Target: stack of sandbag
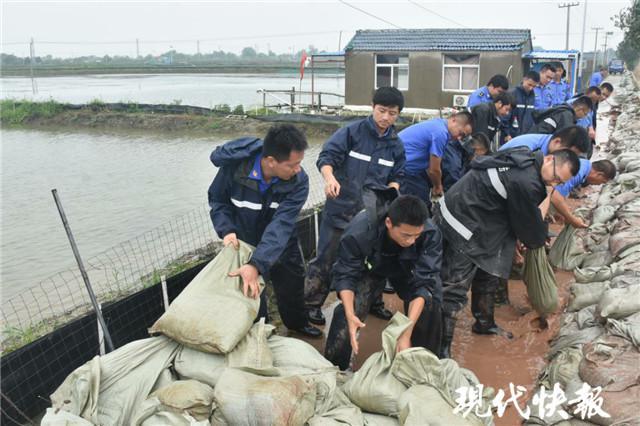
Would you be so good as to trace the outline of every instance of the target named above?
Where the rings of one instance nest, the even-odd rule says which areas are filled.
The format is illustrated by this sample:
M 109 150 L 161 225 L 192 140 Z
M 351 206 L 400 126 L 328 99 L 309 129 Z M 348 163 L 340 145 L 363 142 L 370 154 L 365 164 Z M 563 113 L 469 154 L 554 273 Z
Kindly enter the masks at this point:
M 601 387 L 602 409 L 609 417 L 597 414 L 585 420 L 574 405 L 562 404 L 562 408 L 572 417 L 566 422 L 557 411 L 554 417 L 541 416 L 531 400 L 532 417 L 526 425 L 605 425 L 640 424 L 640 411 L 637 406 L 640 399 L 640 124 L 640 99 L 637 91 L 630 92 L 627 87 L 616 90 L 617 100 L 622 106 L 623 113 L 618 117 L 615 131 L 603 149 L 617 166 L 619 174 L 615 180 L 603 186 L 600 193 L 589 199 L 587 219 L 591 219 L 591 226 L 583 230 L 565 228 L 552 248 L 550 258 L 554 266 L 574 271 L 575 280 L 570 289 L 570 299 L 558 335 L 553 339 L 548 357 L 550 362 L 539 378 L 538 384 L 548 390 L 557 385 L 564 391 L 567 400 L 575 399 L 583 386 Z
M 396 313 L 383 333 L 382 338 L 383 350 L 370 356 L 361 367 L 343 386 L 344 393 L 352 402 L 363 410 L 366 424 L 413 425 L 492 425 L 493 421 L 490 408 L 493 389 L 485 388 L 482 397 L 482 405 L 488 412 L 487 417 L 479 417 L 472 413 L 454 413 L 457 398 L 460 392 L 470 388 L 477 390 L 480 384 L 476 376 L 470 371 L 459 367 L 455 361 L 448 359 L 440 360 L 431 352 L 421 347 L 408 349 L 396 354 L 396 346 L 398 338 L 410 325 L 410 320 L 400 313 Z

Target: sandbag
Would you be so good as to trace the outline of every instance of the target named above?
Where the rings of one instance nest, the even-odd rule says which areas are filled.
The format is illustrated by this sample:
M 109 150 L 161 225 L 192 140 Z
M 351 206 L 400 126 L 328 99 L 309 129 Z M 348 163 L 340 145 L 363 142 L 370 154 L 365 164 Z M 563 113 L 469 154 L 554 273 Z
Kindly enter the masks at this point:
M 172 363 L 180 344 L 162 336 L 132 342 L 104 356 L 97 356 L 71 373 L 51 396 L 52 406 L 55 410 L 60 409 L 81 417 L 95 424 L 105 426 L 130 424 L 136 416 L 137 411 L 142 403 L 146 399 L 160 375 Z
M 336 368 L 332 363 L 325 358 L 311 345 L 299 339 L 273 335 L 267 339 L 268 346 L 271 351 L 273 358 L 273 365 L 281 371 L 293 372 L 298 371 L 303 373 L 308 372 L 317 372 Z
M 280 425 L 295 426 L 302 425 L 314 416 L 316 393 L 315 387 L 298 376 L 282 377 L 263 377 L 237 369 L 227 368 L 221 376 L 214 390 L 214 396 L 217 407 L 216 413 L 220 413 L 226 422 L 232 425 L 245 425 L 250 426 L 257 425 Z
M 636 285 L 625 288 L 616 288 L 605 291 L 596 308 L 596 314 L 603 318 L 609 318 L 620 319 L 640 311 L 640 286 Z
M 388 416 L 377 414 L 367 413 L 363 413 L 364 421 L 365 426 L 400 426 L 400 422 L 396 418 Z
M 570 286 L 570 298 L 567 310 L 571 312 L 579 311 L 585 307 L 598 303 L 604 292 L 609 289 L 609 283 L 605 281 L 606 282 L 584 283 L 575 283 Z
M 597 306 L 593 304 L 582 309 L 575 313 L 575 321 L 579 329 L 583 329 L 599 325 L 597 320 L 595 311 Z
M 247 334 L 226 357 L 226 362 L 227 366 L 240 369 L 262 375 L 278 375 L 278 371 L 273 367 L 273 356 L 267 343 L 267 339 L 273 332 L 275 327 L 265 323 L 265 319 L 261 318 L 259 322 L 253 325 Z
M 399 401 L 400 412 L 399 416 L 400 424 L 407 426 L 470 426 L 475 424 L 460 415 L 453 413 L 453 409 L 437 390 L 427 385 L 414 385 L 401 395 Z
M 337 426 L 346 425 L 363 426 L 365 420 L 362 412 L 359 407 L 355 406 L 342 391 L 338 387 L 333 394 L 331 402 L 327 410 L 319 414 L 314 415 L 308 422 L 308 426 Z
M 640 351 L 629 340 L 616 336 L 607 336 L 583 345 L 583 358 L 580 363 L 579 374 L 581 379 L 593 387 L 599 386 L 608 391 L 618 392 L 623 391 L 632 386 L 640 385 Z
M 549 252 L 549 260 L 554 267 L 566 270 L 572 270 L 576 267 L 579 266 L 584 256 L 584 251 L 578 248 L 576 244 L 576 228 L 570 225 L 566 225 L 559 234 Z
M 640 348 L 640 312 L 619 320 L 608 317 L 605 327 L 609 332 L 610 334 L 628 339 L 638 348 Z
M 372 354 L 359 369 L 343 387 L 345 393 L 351 401 L 365 411 L 380 414 L 397 416 L 399 411 L 398 404 L 398 398 L 407 388 L 391 374 L 391 368 L 396 355 L 396 346 L 398 338 L 411 324 L 409 318 L 402 314 L 397 312 L 382 333 L 382 351 Z
M 181 346 L 174 361 L 174 368 L 180 379 L 193 379 L 207 384 L 214 388 L 220 376 L 224 371 L 226 363 L 224 355 L 202 352 L 185 346 Z
M 213 388 L 206 384 L 193 380 L 186 380 L 182 381 L 176 381 L 169 385 L 151 394 L 150 397 L 157 397 L 160 402 L 165 406 L 170 408 L 174 411 L 179 413 L 186 412 L 199 421 L 208 420 L 213 410 Z
M 541 383 L 548 389 L 553 389 L 555 383 L 559 383 L 563 389 L 566 388 L 567 384 L 578 377 L 579 366 L 583 356 L 581 348 L 569 347 L 558 352 L 554 357 L 545 370 Z
M 626 271 L 616 263 L 613 263 L 608 266 L 598 267 L 576 268 L 574 272 L 575 280 L 580 283 L 584 283 L 602 281 L 610 280 L 616 276 L 622 274 Z
M 132 425 L 137 426 L 210 426 L 209 418 L 199 421 L 185 412 L 181 413 L 174 409 L 166 406 L 156 397 L 149 397 L 142 405 L 136 419 Z
M 544 246 L 536 249 L 530 249 L 526 251 L 523 273 L 523 280 L 527 287 L 527 291 L 530 302 L 533 308 L 541 315 L 549 314 L 555 311 L 558 306 L 557 284 L 553 270 L 547 259 Z
M 597 207 L 593 213 L 592 223 L 604 223 L 608 222 L 615 217 L 615 215 L 617 208 L 616 206 L 608 205 Z
M 611 253 L 614 257 L 618 256 L 621 252 L 629 247 L 634 246 L 640 244 L 640 232 L 637 230 L 630 230 L 617 233 L 610 236 L 609 241 L 609 245 Z
M 59 410 L 52 408 L 47 408 L 45 414 L 41 420 L 40 425 L 43 426 L 94 426 L 92 423 L 76 415 L 63 410 Z
M 566 330 L 561 330 L 559 334 L 551 341 L 548 357 L 553 358 L 559 352 L 564 349 L 571 347 L 580 347 L 584 344 L 595 340 L 604 333 L 604 328 L 599 325 L 598 326 L 590 327 L 570 332 L 562 333 Z
M 250 245 L 241 242 L 238 251 L 231 246 L 225 247 L 189 284 L 173 302 L 168 309 L 149 330 L 150 333 L 161 333 L 185 345 L 201 351 L 215 353 L 229 353 L 250 329 L 258 312 L 260 300 L 244 296 L 241 289 L 241 278 L 228 276 L 229 272 L 238 268 L 248 261 L 253 250 Z M 259 284 L 264 289 L 264 281 Z
M 587 254 L 582 260 L 580 266 L 581 268 L 590 267 L 599 267 L 609 265 L 613 261 L 613 257 L 609 250 L 605 250 L 601 251 L 598 251 Z

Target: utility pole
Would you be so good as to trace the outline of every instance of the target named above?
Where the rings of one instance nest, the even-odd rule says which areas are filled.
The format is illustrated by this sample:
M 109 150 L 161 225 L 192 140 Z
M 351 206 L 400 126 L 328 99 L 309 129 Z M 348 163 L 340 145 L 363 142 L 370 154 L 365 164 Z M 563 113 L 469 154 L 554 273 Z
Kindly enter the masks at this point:
M 592 27 L 591 29 L 596 31 L 595 40 L 592 69 L 592 74 L 594 73 L 596 68 L 597 54 L 597 48 L 598 32 L 604 28 L 602 27 Z
M 607 66 L 608 62 L 608 55 L 607 46 L 608 36 L 613 35 L 613 33 L 612 31 L 609 31 L 605 32 L 604 52 L 604 58 L 603 65 L 606 66 Z
M 587 6 L 587 0 L 584 0 L 584 10 L 582 28 L 581 52 L 581 59 L 579 62 L 579 68 L 578 73 L 579 83 L 577 87 L 581 90 L 584 84 L 582 79 L 583 73 L 584 52 L 584 48 L 586 28 Z
M 139 41 L 140 40 L 136 38 L 136 58 L 140 58 Z
M 569 32 L 570 24 L 570 12 L 571 8 L 579 5 L 579 2 L 573 2 L 571 3 L 567 3 L 559 4 L 558 7 L 561 8 L 566 8 L 567 10 L 566 32 L 566 35 L 565 50 L 569 50 L 569 38 L 570 30 Z
M 338 51 L 342 50 L 341 49 L 341 43 L 342 33 L 342 29 L 339 33 Z
M 197 40 L 197 53 L 199 56 L 201 52 L 200 51 L 200 40 Z
M 31 38 L 30 43 L 30 73 L 32 85 L 32 92 L 34 95 L 38 93 L 37 83 L 35 79 L 33 65 L 34 67 L 35 55 L 35 45 L 34 40 L 35 39 Z

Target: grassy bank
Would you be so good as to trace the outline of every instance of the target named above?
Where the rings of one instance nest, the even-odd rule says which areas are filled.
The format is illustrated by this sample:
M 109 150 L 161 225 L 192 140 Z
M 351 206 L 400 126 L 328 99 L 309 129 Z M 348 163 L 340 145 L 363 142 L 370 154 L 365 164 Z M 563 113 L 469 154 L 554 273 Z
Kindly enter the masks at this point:
M 252 111 L 251 115 L 245 114 L 240 106 L 219 105 L 211 109 L 174 105 L 152 105 L 129 103 L 106 104 L 100 101 L 95 101 L 81 105 L 64 104 L 54 101 L 41 102 L 5 100 L 0 102 L 0 123 L 3 128 L 12 128 L 54 130 L 75 130 L 91 129 L 109 131 L 140 131 L 200 137 L 215 135 L 231 135 L 244 134 L 263 135 L 273 123 L 260 119 L 274 113 L 267 110 Z M 340 123 L 295 122 L 309 137 L 326 138 L 339 127 Z

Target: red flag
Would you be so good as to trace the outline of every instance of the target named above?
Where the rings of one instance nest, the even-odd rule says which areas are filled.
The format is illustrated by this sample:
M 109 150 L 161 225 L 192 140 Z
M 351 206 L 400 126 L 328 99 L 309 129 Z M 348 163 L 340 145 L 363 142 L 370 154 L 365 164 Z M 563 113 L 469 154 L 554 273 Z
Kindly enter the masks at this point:
M 304 75 L 304 70 L 306 61 L 308 57 L 306 51 L 303 51 L 301 56 L 300 69 L 300 80 L 302 80 Z

